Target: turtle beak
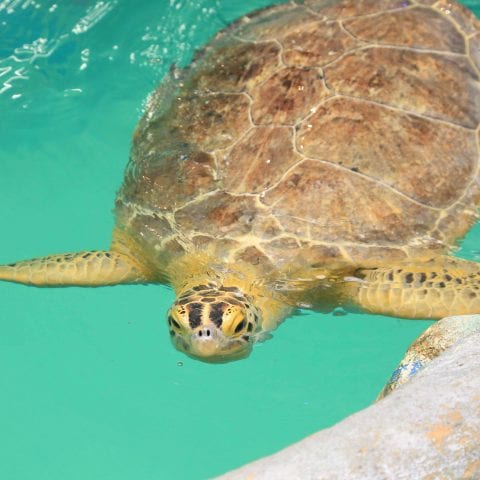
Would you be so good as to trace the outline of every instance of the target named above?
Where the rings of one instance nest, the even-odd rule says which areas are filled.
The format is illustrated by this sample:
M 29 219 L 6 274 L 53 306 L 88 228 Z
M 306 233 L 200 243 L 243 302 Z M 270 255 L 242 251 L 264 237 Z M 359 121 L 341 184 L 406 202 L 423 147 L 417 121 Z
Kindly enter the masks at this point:
M 212 325 L 207 325 L 197 329 L 190 335 L 190 347 L 186 353 L 194 358 L 211 363 L 222 363 L 245 358 L 251 351 L 252 347 L 250 343 L 229 338 L 219 329 Z
M 212 326 L 204 326 L 194 331 L 190 338 L 191 348 L 191 353 L 200 357 L 208 357 L 216 355 L 225 343 L 225 339 L 223 333 L 218 329 Z

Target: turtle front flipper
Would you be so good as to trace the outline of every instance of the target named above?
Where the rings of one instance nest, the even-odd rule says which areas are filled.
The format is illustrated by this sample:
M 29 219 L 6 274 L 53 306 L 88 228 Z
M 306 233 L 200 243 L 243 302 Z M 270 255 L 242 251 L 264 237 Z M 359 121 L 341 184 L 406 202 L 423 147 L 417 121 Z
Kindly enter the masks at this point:
M 382 398 L 401 385 L 405 383 L 444 351 L 480 329 L 480 272 L 480 264 L 447 256 L 441 256 L 428 261 L 406 262 L 387 267 L 358 269 L 354 276 L 345 278 L 345 292 L 349 300 L 368 312 L 406 318 L 433 319 L 442 319 L 426 330 L 410 347 L 377 399 Z
M 0 266 L 0 280 L 8 281 L 37 286 L 103 286 L 127 283 L 142 283 L 150 280 L 147 272 L 133 259 L 126 255 L 111 251 L 83 251 L 83 252 L 54 255 L 27 260 L 7 265 Z
M 346 295 L 350 301 L 368 312 L 406 318 L 437 319 L 453 315 L 480 314 L 480 264 L 456 258 L 444 256 L 427 261 L 423 261 L 395 264 L 385 267 L 360 269 L 356 271 L 353 277 L 347 277 L 344 285 Z

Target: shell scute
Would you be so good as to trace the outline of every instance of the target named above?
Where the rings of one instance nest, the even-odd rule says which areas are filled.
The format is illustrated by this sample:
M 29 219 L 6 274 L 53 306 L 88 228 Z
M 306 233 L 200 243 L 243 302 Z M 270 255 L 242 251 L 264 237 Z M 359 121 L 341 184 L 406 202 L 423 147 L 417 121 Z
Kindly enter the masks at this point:
M 294 125 L 309 113 L 314 105 L 330 95 L 328 89 L 323 85 L 321 72 L 315 69 L 288 67 L 278 71 L 262 84 L 258 89 L 254 98 L 252 108 L 252 119 L 257 124 L 267 124 Z
M 325 265 L 333 266 L 345 263 L 345 258 L 343 253 L 338 246 L 330 245 L 315 244 L 305 241 L 300 241 L 296 238 L 286 236 L 261 243 L 262 251 L 269 252 L 269 256 L 275 258 L 277 268 L 288 266 L 292 274 L 292 278 L 298 278 L 295 272 L 303 272 L 316 269 L 325 269 Z M 326 279 L 324 275 L 319 272 L 315 272 L 315 277 L 320 280 Z M 282 289 L 293 288 L 287 280 Z
M 373 47 L 352 52 L 325 69 L 326 80 L 336 93 L 372 100 L 403 109 L 422 115 L 426 115 L 471 128 L 476 128 L 480 120 L 480 89 L 479 76 L 466 58 L 445 56 L 434 53 L 379 47 Z M 457 88 L 459 84 L 463 85 L 462 89 Z
M 240 250 L 236 253 L 234 257 L 235 261 L 240 261 L 245 262 L 251 265 L 257 266 L 262 264 L 264 270 L 273 269 L 274 267 L 271 261 L 265 253 L 260 250 L 255 246 L 248 246 Z
M 242 94 L 228 93 L 199 94 L 187 92 L 173 101 L 171 109 L 166 115 L 151 123 L 145 133 L 147 137 L 151 134 L 151 140 L 144 148 L 160 150 L 164 147 L 165 143 L 170 143 L 175 138 L 180 142 L 191 144 L 197 149 L 208 151 L 226 147 L 235 141 L 250 125 L 249 115 L 250 101 L 248 97 Z
M 349 98 L 334 98 L 321 106 L 297 132 L 297 146 L 299 151 L 312 158 L 328 161 L 361 173 L 397 190 L 407 196 L 426 205 L 439 208 L 447 207 L 457 200 L 464 185 L 464 179 L 472 177 L 476 168 L 477 146 L 474 132 L 439 122 L 386 108 L 384 106 Z M 456 165 L 456 175 L 445 176 L 451 165 Z M 374 137 L 379 139 L 375 142 L 371 142 Z
M 230 238 L 221 238 L 211 235 L 200 234 L 192 236 L 190 239 L 191 245 L 195 251 L 208 252 L 208 255 L 219 260 L 227 260 L 230 256 L 230 252 L 238 250 L 242 246 L 239 242 Z
M 195 198 L 200 194 L 212 191 L 216 186 L 214 159 L 211 155 L 205 152 L 187 150 L 178 146 L 171 151 L 158 152 L 154 159 L 136 170 L 134 181 L 127 182 L 122 190 L 122 196 L 128 201 L 132 200 L 152 210 L 167 211 L 178 207 Z
M 219 39 L 210 47 L 205 52 L 192 68 L 192 75 L 190 79 L 188 88 L 192 91 L 201 91 L 232 92 L 237 93 L 250 90 L 267 78 L 280 66 L 280 46 L 274 42 L 251 43 L 235 42 L 227 35 L 221 35 Z
M 289 4 L 283 4 L 268 9 L 258 15 L 254 15 L 252 18 L 246 17 L 244 22 L 240 23 L 235 33 L 241 40 L 252 41 L 275 41 L 281 43 L 281 39 L 307 23 L 312 21 L 311 14 L 303 8 Z
M 215 237 L 232 236 L 240 236 L 250 233 L 259 213 L 256 205 L 256 201 L 253 197 L 247 196 L 234 196 L 225 192 L 215 192 L 202 198 L 198 201 L 179 209 L 175 213 L 175 218 L 177 226 L 182 230 L 192 232 L 199 231 Z
M 404 8 L 409 6 L 413 3 L 408 0 L 357 0 L 353 1 L 349 0 L 297 0 L 297 3 L 307 6 L 327 18 L 332 19 L 353 17 L 363 15 L 369 15 L 387 10 Z
M 344 248 L 348 255 L 356 260 L 360 264 L 370 264 L 374 265 L 380 263 L 387 258 L 392 262 L 399 262 L 399 263 L 407 257 L 406 251 L 398 247 L 392 246 L 362 245 L 350 245 Z M 433 249 L 433 245 L 431 241 L 429 241 L 428 246 L 429 249 Z
M 450 19 L 439 12 L 426 7 L 415 7 L 415 8 L 382 13 L 373 17 L 362 17 L 344 21 L 344 27 L 356 37 L 364 41 L 382 44 L 439 50 L 444 50 L 448 52 L 465 53 L 465 39 Z
M 259 127 L 254 129 L 228 152 L 220 156 L 224 173 L 224 186 L 228 191 L 239 193 L 247 191 L 251 193 L 257 193 L 261 192 L 279 180 L 286 170 L 303 158 L 294 151 L 292 127 Z
M 478 32 L 479 26 L 479 21 L 471 11 L 457 2 L 453 2 L 449 0 L 438 0 L 433 7 L 446 16 L 454 20 L 462 32 L 466 35 L 470 35 Z
M 480 71 L 480 32 L 478 32 L 470 38 L 469 43 L 469 49 L 470 55 L 474 64 L 476 68 Z
M 271 215 L 259 216 L 252 229 L 252 235 L 259 239 L 266 240 L 281 236 L 285 232 L 284 230 L 276 218 Z
M 267 206 L 271 206 L 273 213 L 287 232 L 294 232 L 307 240 L 319 238 L 326 242 L 342 242 L 398 244 L 408 241 L 413 231 L 419 236 L 425 235 L 430 229 L 437 216 L 436 212 L 424 208 L 409 201 L 371 181 L 358 175 L 346 175 L 342 168 L 326 163 L 312 160 L 307 160 L 299 165 L 262 199 Z
M 283 57 L 286 64 L 292 66 L 320 67 L 331 62 L 346 52 L 351 50 L 357 46 L 358 42 L 342 28 L 338 22 L 325 21 L 314 19 L 314 21 L 306 22 L 293 29 L 278 40 L 283 46 Z

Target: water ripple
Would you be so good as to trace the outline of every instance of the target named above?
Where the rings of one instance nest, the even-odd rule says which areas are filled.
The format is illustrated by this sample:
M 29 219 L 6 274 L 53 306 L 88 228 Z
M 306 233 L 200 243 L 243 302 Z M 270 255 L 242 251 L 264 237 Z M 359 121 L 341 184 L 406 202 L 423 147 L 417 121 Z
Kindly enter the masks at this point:
M 14 74 L 10 76 L 4 80 L 2 85 L 0 88 L 0 94 L 1 94 L 12 88 L 12 81 L 21 80 L 28 80 L 29 77 L 26 74 L 26 68 L 22 67 L 15 70 L 10 66 L 5 67 L 0 67 L 0 77 L 12 72 Z M 14 99 L 19 98 L 17 93 L 14 98 Z
M 19 7 L 24 10 L 30 6 L 32 6 L 36 8 L 40 8 L 40 5 L 33 0 L 5 0 L 0 2 L 0 12 L 4 9 L 8 15 L 14 13 L 15 9 Z
M 39 38 L 28 44 L 24 44 L 23 46 L 15 48 L 13 55 L 9 58 L 11 58 L 17 62 L 26 62 L 33 63 L 37 58 L 50 56 L 55 50 L 59 44 L 59 40 L 51 40 L 44 38 Z
M 21 89 L 17 86 L 12 94 L 12 88 L 18 80 L 35 85 L 41 84 L 37 80 L 53 79 L 57 72 L 59 77 L 67 71 L 73 74 L 76 69 L 81 71 L 87 68 L 90 57 L 90 48 L 79 49 L 74 38 L 89 31 L 111 12 L 117 4 L 117 0 L 107 1 L 98 1 L 93 5 L 45 3 L 40 4 L 34 0 L 0 0 L 0 19 L 6 40 L 0 50 L 0 94 L 8 93 L 14 101 L 28 91 L 26 86 Z M 39 61 L 56 55 L 57 57 L 49 63 L 40 65 Z M 82 91 L 77 88 L 65 88 L 66 93 Z M 75 69 L 68 66 L 73 64 L 75 55 L 78 63 Z
M 72 32 L 77 35 L 86 32 L 94 26 L 114 8 L 117 3 L 116 1 L 106 2 L 102 1 L 98 1 L 93 7 L 88 8 L 85 16 L 73 27 Z

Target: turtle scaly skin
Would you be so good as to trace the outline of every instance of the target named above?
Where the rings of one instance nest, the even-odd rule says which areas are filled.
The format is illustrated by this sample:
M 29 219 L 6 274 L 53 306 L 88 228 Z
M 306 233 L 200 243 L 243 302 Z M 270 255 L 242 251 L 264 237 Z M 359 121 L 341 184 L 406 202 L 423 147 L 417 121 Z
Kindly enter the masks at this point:
M 135 132 L 125 180 L 116 198 L 116 224 L 110 251 L 52 256 L 0 267 L 0 279 L 36 285 L 110 285 L 118 283 L 169 283 L 178 297 L 167 316 L 173 344 L 190 355 L 212 362 L 245 357 L 253 346 L 299 305 L 324 311 L 338 306 L 409 318 L 439 318 L 480 312 L 480 265 L 448 256 L 476 219 L 479 202 L 480 114 L 480 23 L 469 10 L 450 0 L 303 0 L 267 8 L 244 17 L 219 33 L 184 70 L 174 69 L 149 99 L 146 111 Z

